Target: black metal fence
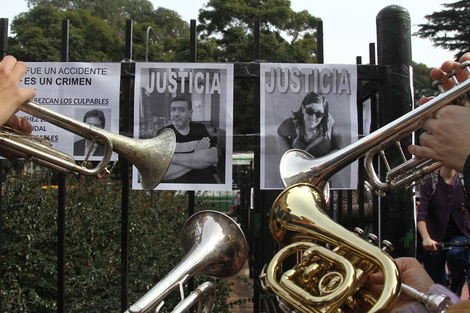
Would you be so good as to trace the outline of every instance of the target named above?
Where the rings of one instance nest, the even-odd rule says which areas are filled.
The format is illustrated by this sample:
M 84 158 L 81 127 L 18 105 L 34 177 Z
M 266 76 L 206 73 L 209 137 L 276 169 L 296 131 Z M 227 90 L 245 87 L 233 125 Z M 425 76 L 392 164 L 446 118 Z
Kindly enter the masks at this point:
M 369 65 L 362 65 L 361 57 L 357 59 L 358 69 L 358 102 L 359 134 L 363 134 L 362 124 L 362 106 L 365 99 L 370 99 L 372 110 L 372 131 L 402 115 L 411 108 L 412 97 L 411 92 L 395 92 L 396 90 L 409 91 L 410 87 L 411 46 L 410 16 L 406 10 L 398 6 L 390 6 L 383 9 L 377 16 L 377 42 L 378 66 L 375 58 L 376 52 L 375 44 L 370 45 Z M 250 277 L 254 279 L 254 291 L 253 312 L 270 311 L 273 307 L 260 297 L 261 293 L 258 276 L 264 264 L 268 263 L 278 249 L 269 231 L 267 222 L 270 208 L 280 191 L 260 190 L 260 138 L 256 135 L 233 136 L 234 152 L 253 152 L 253 161 L 239 169 L 234 176 L 240 195 L 240 221 L 247 238 L 250 250 L 249 257 Z M 405 198 L 401 191 L 395 191 L 382 199 L 372 198 L 374 206 L 373 232 L 384 238 L 396 243 L 411 230 L 415 239 L 412 196 L 407 191 Z M 122 312 L 128 309 L 128 258 L 129 178 L 130 163 L 123 158 L 121 166 L 122 188 L 122 205 L 121 306 Z M 133 109 L 132 86 L 135 64 L 132 60 L 132 21 L 128 20 L 126 26 L 126 46 L 121 70 L 122 82 L 124 114 L 120 131 L 121 135 L 130 136 Z M 234 63 L 235 79 L 246 79 L 253 80 L 254 95 L 253 104 L 255 112 L 254 118 L 255 134 L 260 134 L 260 50 L 260 22 L 254 21 L 253 63 Z M 61 174 L 59 178 L 58 233 L 58 312 L 65 312 L 64 248 L 65 244 L 65 179 Z M 343 193 L 332 190 L 329 215 L 338 220 L 346 213 L 351 221 L 351 191 Z M 355 226 L 365 227 L 364 205 L 365 199 L 363 184 L 359 184 L 359 226 L 348 222 L 346 226 L 351 230 Z M 189 62 L 197 62 L 196 41 L 196 23 L 193 19 L 190 24 L 191 28 L 191 56 Z M 66 62 L 68 53 L 68 21 L 63 21 L 62 52 L 62 61 Z M 8 21 L 3 18 L 0 23 L 0 43 L 4 57 L 6 50 Z M 317 29 L 318 52 L 317 56 L 319 63 L 323 63 L 323 25 L 319 23 Z M 414 256 L 415 244 L 410 247 L 396 246 L 394 256 Z M 366 180 L 362 158 L 359 162 L 359 181 Z M 189 214 L 194 212 L 195 193 L 190 191 Z M 349 205 L 347 210 L 341 210 L 344 197 Z M 400 157 L 391 155 L 390 160 Z M 393 225 L 392 229 L 385 225 Z

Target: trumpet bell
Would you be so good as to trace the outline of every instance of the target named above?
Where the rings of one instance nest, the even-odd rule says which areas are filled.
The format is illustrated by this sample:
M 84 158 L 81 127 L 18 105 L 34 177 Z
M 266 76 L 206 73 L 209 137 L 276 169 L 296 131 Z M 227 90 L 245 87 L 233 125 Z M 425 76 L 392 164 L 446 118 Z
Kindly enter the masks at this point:
M 135 139 L 113 133 L 68 117 L 43 107 L 32 101 L 27 101 L 21 105 L 20 110 L 90 140 L 105 147 L 104 154 L 96 168 L 88 169 L 85 164 L 80 166 L 72 157 L 57 150 L 34 141 L 18 137 L 4 131 L 0 132 L 0 146 L 7 151 L 18 156 L 43 165 L 64 173 L 76 173 L 91 176 L 106 177 L 110 172 L 107 167 L 113 151 L 122 156 L 135 165 L 141 175 L 141 182 L 143 189 L 148 190 L 155 188 L 167 172 L 173 157 L 176 145 L 176 136 L 171 129 L 160 132 L 155 138 L 147 139 Z
M 203 243 L 212 248 L 211 255 L 217 256 L 211 263 L 206 265 L 201 271 L 207 276 L 218 279 L 231 277 L 237 274 L 243 268 L 247 254 L 247 244 L 245 236 L 240 227 L 228 216 L 217 211 L 202 211 L 194 214 L 186 223 L 183 227 L 181 241 L 183 250 L 185 254 L 189 254 L 193 248 Z
M 153 138 L 147 139 L 134 139 L 119 135 L 107 132 L 111 138 L 113 143 L 113 150 L 133 164 L 138 170 L 141 176 L 141 185 L 144 190 L 153 190 L 163 178 L 168 170 L 173 157 L 176 145 L 176 136 L 172 129 L 164 129 Z
M 183 226 L 181 240 L 183 250 L 186 254 L 183 260 L 166 276 L 146 294 L 133 305 L 129 309 L 126 313 L 144 313 L 149 312 L 176 288 L 200 271 L 206 275 L 217 279 L 230 277 L 236 274 L 242 269 L 247 257 L 247 242 L 242 230 L 231 218 L 224 214 L 217 211 L 200 211 L 191 216 Z M 183 299 L 179 306 L 185 308 L 191 304 L 185 302 L 194 303 L 194 294 L 189 298 Z M 175 313 L 180 312 L 180 309 L 175 309 Z M 199 293 L 199 297 L 203 296 Z

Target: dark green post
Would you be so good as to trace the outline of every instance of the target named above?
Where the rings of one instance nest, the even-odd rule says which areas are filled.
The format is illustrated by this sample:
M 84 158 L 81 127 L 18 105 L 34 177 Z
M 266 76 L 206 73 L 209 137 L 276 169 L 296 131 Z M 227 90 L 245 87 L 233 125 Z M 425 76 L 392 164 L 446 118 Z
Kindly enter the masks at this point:
M 411 52 L 411 24 L 409 12 L 403 7 L 396 5 L 390 5 L 381 10 L 376 17 L 377 33 L 378 64 L 383 68 L 385 74 L 379 88 L 379 112 L 378 119 L 379 127 L 386 125 L 410 111 L 412 107 L 413 98 L 411 84 L 411 67 L 412 63 Z M 387 196 L 381 199 L 381 239 L 389 240 L 393 245 L 395 250 L 390 254 L 394 257 L 405 256 L 414 257 L 416 245 L 416 230 L 414 220 L 414 208 L 411 190 L 401 189 L 387 192 Z M 385 152 L 391 168 L 403 162 L 398 150 L 391 147 Z M 411 143 L 411 135 L 400 141 L 406 156 L 410 157 L 407 148 Z M 382 162 L 381 169 L 383 178 L 386 170 Z

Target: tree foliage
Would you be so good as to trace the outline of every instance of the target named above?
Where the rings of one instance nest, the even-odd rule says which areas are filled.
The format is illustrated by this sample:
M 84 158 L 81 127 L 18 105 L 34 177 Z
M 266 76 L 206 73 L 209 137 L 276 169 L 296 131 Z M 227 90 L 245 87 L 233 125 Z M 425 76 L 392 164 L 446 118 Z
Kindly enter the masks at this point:
M 294 62 L 303 63 L 316 61 L 316 41 L 315 36 L 316 24 L 320 19 L 311 15 L 306 11 L 296 12 L 291 9 L 289 0 L 241 0 L 237 1 L 217 0 L 209 0 L 204 9 L 200 9 L 198 31 L 203 39 L 212 35 L 216 36 L 219 47 L 223 52 L 223 61 L 232 62 L 253 62 L 253 27 L 255 20 L 260 20 L 261 57 L 263 61 L 272 62 Z M 290 38 L 289 42 L 286 38 Z
M 450 50 L 456 52 L 455 56 L 457 60 L 466 52 L 470 50 L 470 32 L 468 31 L 470 28 L 470 1 L 458 1 L 453 3 L 443 4 L 446 9 L 424 16 L 428 23 L 424 24 L 419 24 L 419 29 L 416 35 L 422 38 L 428 38 L 434 42 L 434 46 Z
M 136 24 L 145 23 L 154 23 L 153 28 L 160 37 L 167 36 L 177 38 L 188 34 L 188 24 L 182 20 L 180 16 L 174 11 L 159 7 L 155 10 L 152 3 L 148 0 L 28 0 L 28 6 L 33 8 L 40 5 L 51 5 L 62 11 L 71 11 L 84 10 L 88 12 L 93 16 L 97 17 L 107 22 L 115 31 L 119 32 L 124 37 L 125 23 L 126 19 L 132 19 Z
M 417 63 L 413 62 L 413 72 L 414 94 L 414 101 L 417 106 L 420 98 L 424 97 L 435 96 L 439 93 L 437 89 L 432 87 L 433 79 L 429 76 L 432 69 L 421 63 Z
M 72 179 L 68 182 L 66 202 L 65 250 L 65 312 L 120 312 L 121 272 L 121 185 L 108 180 L 87 179 L 83 180 Z M 51 188 L 49 181 L 42 179 L 9 179 L 4 184 L 4 193 L 2 211 L 2 304 L 6 312 L 52 312 L 57 310 L 57 189 Z M 135 302 L 174 268 L 184 257 L 180 243 L 180 232 L 187 218 L 187 195 L 166 191 L 134 191 L 130 193 L 129 214 L 129 305 Z M 226 302 L 233 283 L 223 280 L 212 280 L 217 286 L 216 312 L 228 312 L 231 305 Z M 179 292 L 175 291 L 165 299 L 164 312 L 171 311 L 179 301 Z M 212 208 L 202 198 L 195 204 L 198 210 Z M 199 273 L 195 280 L 195 286 L 210 279 Z
M 92 16 L 85 10 L 69 11 L 63 11 L 51 5 L 38 5 L 28 12 L 20 14 L 12 23 L 12 31 L 17 35 L 9 38 L 9 49 L 8 53 L 23 61 L 50 62 L 56 62 L 61 61 L 61 46 L 62 20 L 69 19 L 69 61 L 98 62 L 120 61 L 122 59 L 123 43 L 116 31 L 103 20 Z
M 210 39 L 215 41 L 219 53 L 212 53 L 215 62 L 251 62 L 255 61 L 266 62 L 305 63 L 315 63 L 317 50 L 316 31 L 316 24 L 320 19 L 311 15 L 306 11 L 296 12 L 291 9 L 291 2 L 287 0 L 210 0 L 200 12 L 198 30 L 201 40 L 205 42 Z M 247 80 L 236 80 L 234 86 L 234 133 L 239 134 L 249 134 L 254 133 L 254 115 L 255 97 L 253 81 Z M 254 44 L 254 23 L 258 19 L 260 23 L 260 60 L 254 60 L 253 48 Z

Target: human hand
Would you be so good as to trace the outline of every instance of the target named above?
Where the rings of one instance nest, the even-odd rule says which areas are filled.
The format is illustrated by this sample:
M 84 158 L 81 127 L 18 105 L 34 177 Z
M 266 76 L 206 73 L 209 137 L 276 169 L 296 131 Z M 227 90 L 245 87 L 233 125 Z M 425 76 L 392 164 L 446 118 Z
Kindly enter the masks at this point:
M 30 122 L 26 119 L 20 117 L 16 115 L 12 115 L 4 124 L 4 125 L 20 131 L 29 134 L 33 133 L 32 132 L 32 126 Z
M 19 130 L 23 133 L 27 134 L 31 134 L 32 130 L 32 126 L 30 122 L 26 119 L 17 116 L 17 115 L 13 115 L 5 122 L 4 126 L 7 126 L 13 129 Z M 6 151 L 2 149 L 0 149 L 0 156 L 1 156 L 8 159 L 15 159 L 19 157 Z
M 414 145 L 410 145 L 408 149 L 413 155 L 427 159 L 434 159 L 460 172 L 462 172 L 466 160 L 470 153 L 470 128 L 467 123 L 470 117 L 470 108 L 452 105 L 448 105 L 436 112 L 433 117 L 428 119 L 423 122 L 422 128 L 427 131 L 420 136 L 420 142 L 421 146 Z M 431 77 L 435 80 L 442 80 L 442 86 L 444 90 L 450 89 L 453 85 L 451 79 L 446 77 L 446 73 L 454 70 L 457 72 L 456 77 L 458 81 L 464 81 L 467 76 L 466 70 L 460 69 L 460 63 L 453 61 L 447 61 L 442 64 L 440 69 L 436 68 L 432 70 Z M 466 53 L 460 60 L 462 62 L 470 60 L 470 53 Z M 430 99 L 426 98 L 421 98 L 420 105 L 425 103 Z
M 436 251 L 437 249 L 436 244 L 438 243 L 430 238 L 425 238 L 427 239 L 423 239 L 423 247 L 428 251 Z
M 0 125 L 2 125 L 9 120 L 12 115 L 16 113 L 21 104 L 31 99 L 35 96 L 35 90 L 32 88 L 19 88 L 19 82 L 28 69 L 24 62 L 18 61 L 12 56 L 5 56 L 0 63 Z M 16 124 L 12 119 L 11 123 Z
M 202 150 L 211 148 L 210 147 L 210 138 L 206 137 L 205 137 L 198 141 L 195 148 L 194 151 L 195 152 Z
M 403 283 L 423 293 L 427 293 L 429 289 L 434 283 L 422 266 L 415 258 L 398 258 L 395 259 L 401 274 L 401 279 Z M 382 272 L 378 272 L 371 275 L 367 284 L 371 293 L 379 297 L 383 289 L 384 278 Z M 417 301 L 417 300 L 410 297 L 401 292 L 391 312 L 392 313 L 396 312 L 398 309 L 403 308 Z

